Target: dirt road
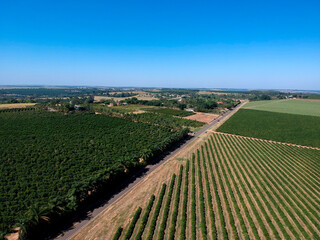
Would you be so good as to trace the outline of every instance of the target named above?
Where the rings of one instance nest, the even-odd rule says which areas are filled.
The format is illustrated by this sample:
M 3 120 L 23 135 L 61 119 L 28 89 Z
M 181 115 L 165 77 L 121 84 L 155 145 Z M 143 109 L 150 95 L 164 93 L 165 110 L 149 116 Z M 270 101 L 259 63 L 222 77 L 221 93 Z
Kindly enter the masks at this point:
M 73 223 L 73 226 L 63 231 L 62 231 L 60 235 L 51 239 L 65 240 L 69 239 L 77 233 L 81 229 L 85 226 L 94 218 L 104 211 L 107 208 L 115 202 L 123 197 L 127 193 L 135 186 L 139 183 L 148 175 L 164 163 L 175 156 L 179 152 L 185 148 L 188 145 L 202 134 L 227 117 L 233 113 L 244 105 L 244 103 L 241 103 L 234 109 L 225 113 L 225 114 L 220 117 L 204 127 L 200 130 L 193 136 L 187 140 L 177 148 L 173 151 L 168 154 L 159 161 L 153 164 L 148 165 L 139 173 L 135 175 L 139 177 L 134 178 L 124 186 L 122 190 L 115 194 L 97 207 L 92 210 L 86 212 L 86 216 L 77 221 Z

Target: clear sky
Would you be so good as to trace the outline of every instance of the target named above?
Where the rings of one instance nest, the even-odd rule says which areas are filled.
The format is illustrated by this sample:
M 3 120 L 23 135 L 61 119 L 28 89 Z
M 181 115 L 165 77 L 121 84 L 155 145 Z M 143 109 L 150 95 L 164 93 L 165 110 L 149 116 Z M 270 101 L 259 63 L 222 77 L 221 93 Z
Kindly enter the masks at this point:
M 71 1 L 47 0 L 43 1 L 21 0 L 0 1 L 0 85 L 68 85 L 162 87 L 232 88 L 302 89 L 320 90 L 320 0 L 288 1 L 284 0 L 252 1 L 193 1 L 159 0 Z

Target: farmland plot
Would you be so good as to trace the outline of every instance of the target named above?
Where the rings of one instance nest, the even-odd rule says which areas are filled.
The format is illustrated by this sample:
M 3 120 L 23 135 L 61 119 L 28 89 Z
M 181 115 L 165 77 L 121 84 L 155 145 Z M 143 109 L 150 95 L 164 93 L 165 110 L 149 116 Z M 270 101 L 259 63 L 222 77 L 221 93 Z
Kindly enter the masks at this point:
M 23 227 L 28 228 L 28 233 L 33 232 L 39 237 L 39 229 L 44 229 L 48 226 L 47 222 L 54 224 L 63 216 L 73 212 L 79 207 L 86 198 L 92 197 L 94 191 L 101 189 L 111 189 L 114 183 L 124 178 L 133 170 L 144 165 L 152 156 L 160 153 L 185 136 L 186 131 L 180 128 L 176 130 L 166 126 L 159 126 L 107 116 L 84 113 L 79 113 L 67 115 L 34 109 L 7 109 L 0 112 L 0 234 L 12 231 L 17 222 Z M 46 217 L 40 219 L 39 215 Z
M 140 236 L 136 230 L 130 239 L 320 239 L 320 150 L 301 148 L 220 133 L 213 133 L 203 143 L 181 167 L 178 175 L 173 175 L 172 180 L 166 183 L 168 188 L 161 191 L 159 196 L 155 196 L 156 205 L 141 206 L 143 210 L 141 216 L 149 216 L 135 226 L 144 230 L 144 234 Z M 127 232 L 131 225 L 122 226 L 123 233 Z M 122 234 L 118 239 L 128 239 Z M 148 229 L 141 226 L 149 226 Z
M 245 136 L 290 143 L 315 147 L 320 147 L 320 117 L 294 114 L 281 113 L 248 109 L 241 109 L 236 113 L 221 126 L 217 130 L 217 131 Z

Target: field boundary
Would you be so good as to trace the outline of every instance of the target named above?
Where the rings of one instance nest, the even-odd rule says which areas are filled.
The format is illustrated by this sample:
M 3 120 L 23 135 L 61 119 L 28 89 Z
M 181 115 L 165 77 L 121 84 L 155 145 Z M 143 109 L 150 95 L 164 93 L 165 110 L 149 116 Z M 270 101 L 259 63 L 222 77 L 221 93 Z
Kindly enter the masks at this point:
M 236 134 L 232 134 L 228 133 L 218 132 L 214 130 L 206 130 L 208 131 L 219 134 L 234 136 L 236 136 L 247 139 L 258 140 L 260 141 L 273 143 L 285 145 L 298 147 L 301 148 L 312 149 L 316 150 L 320 150 L 320 148 L 308 146 L 301 145 L 290 143 L 282 142 L 271 140 L 270 140 L 259 138 L 250 137 L 238 135 Z

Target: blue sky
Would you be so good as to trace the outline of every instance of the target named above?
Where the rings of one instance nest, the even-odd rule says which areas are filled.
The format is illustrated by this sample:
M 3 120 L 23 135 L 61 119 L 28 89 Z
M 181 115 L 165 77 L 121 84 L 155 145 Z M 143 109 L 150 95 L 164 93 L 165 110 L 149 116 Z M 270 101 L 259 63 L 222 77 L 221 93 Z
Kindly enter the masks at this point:
M 32 1 L 13 1 L 0 2 L 0 85 L 16 84 L 21 85 L 81 85 L 159 87 L 238 88 L 291 89 L 301 89 L 320 90 L 320 1 L 164 1 Z

